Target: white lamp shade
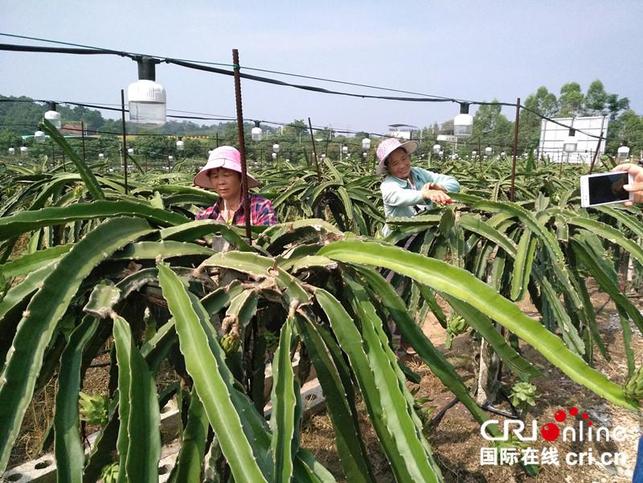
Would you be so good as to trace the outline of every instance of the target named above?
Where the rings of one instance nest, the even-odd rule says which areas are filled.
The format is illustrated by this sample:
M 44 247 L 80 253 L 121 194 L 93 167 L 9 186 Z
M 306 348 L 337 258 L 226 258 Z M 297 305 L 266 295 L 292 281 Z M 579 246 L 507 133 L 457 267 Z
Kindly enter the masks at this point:
M 133 155 L 134 153 L 134 149 L 132 148 L 128 148 L 127 151 L 129 155 Z
M 368 151 L 369 150 L 371 146 L 371 142 L 370 138 L 363 138 L 361 143 L 363 152 L 364 151 Z
M 168 161 L 172 162 L 174 159 L 175 158 L 171 155 L 168 156 Z
M 61 119 L 61 115 L 59 112 L 52 110 L 48 110 L 50 111 L 45 112 L 44 118 L 48 121 L 55 127 L 58 129 L 60 129 L 62 125 Z
M 11 155 L 15 155 L 15 148 L 11 147 L 9 148 L 8 149 L 8 153 Z
M 166 123 L 166 92 L 163 86 L 155 81 L 147 80 L 138 80 L 128 86 L 127 93 L 129 108 L 129 116 L 131 122 L 162 125 Z
M 368 154 L 365 150 L 363 153 L 363 157 L 366 158 L 367 158 Z
M 432 148 L 434 154 L 438 154 L 441 150 L 442 149 L 440 144 L 434 144 Z
M 99 153 L 98 155 L 98 159 L 100 160 L 104 160 L 105 156 L 104 157 L 104 153 Z
M 444 154 L 444 153 L 441 149 L 441 152 L 440 150 L 438 154 L 441 158 Z
M 256 126 L 251 129 L 251 136 L 252 140 L 257 142 L 262 140 L 262 130 L 260 127 Z
M 272 159 L 275 160 L 276 160 L 277 156 L 277 154 L 278 153 L 274 152 L 272 154 Z
M 629 155 L 630 151 L 630 147 L 622 145 L 618 148 L 617 153 L 617 157 L 620 159 L 627 159 Z
M 493 153 L 493 148 L 488 146 L 488 147 L 485 148 L 485 153 L 488 157 L 489 156 Z
M 276 143 L 272 145 L 273 154 L 275 154 L 279 153 L 280 149 L 280 145 Z
M 506 156 L 506 152 L 502 151 L 500 154 L 501 158 L 502 157 Z
M 469 114 L 457 114 L 454 119 L 454 135 L 458 137 L 467 137 L 472 134 L 473 122 L 473 117 Z
M 348 152 L 348 146 L 344 146 L 346 145 L 342 146 L 342 152 L 343 154 L 347 154 Z
M 176 143 L 176 147 L 178 151 L 182 151 L 185 149 L 185 145 L 184 141 L 180 140 L 177 140 Z
M 39 130 L 34 133 L 34 138 L 35 142 L 40 143 L 41 143 L 45 142 L 46 138 L 46 136 L 44 132 Z
M 473 150 L 475 151 L 472 151 L 472 155 L 473 157 L 477 156 L 478 152 L 477 154 L 477 151 Z
M 28 147 L 24 146 L 23 146 L 21 147 L 20 148 L 20 153 L 23 154 L 27 154 L 29 150 L 28 151 Z

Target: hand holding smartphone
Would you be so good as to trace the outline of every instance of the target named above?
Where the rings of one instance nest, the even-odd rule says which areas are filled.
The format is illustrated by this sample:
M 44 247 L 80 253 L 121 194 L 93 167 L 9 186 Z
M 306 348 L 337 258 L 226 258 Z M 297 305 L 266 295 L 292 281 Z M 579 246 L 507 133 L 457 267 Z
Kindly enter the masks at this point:
M 623 188 L 626 184 L 632 184 L 634 181 L 634 175 L 625 171 L 612 171 L 614 172 L 585 175 L 580 177 L 581 207 L 590 207 L 616 203 L 623 203 L 634 200 L 634 195 Z

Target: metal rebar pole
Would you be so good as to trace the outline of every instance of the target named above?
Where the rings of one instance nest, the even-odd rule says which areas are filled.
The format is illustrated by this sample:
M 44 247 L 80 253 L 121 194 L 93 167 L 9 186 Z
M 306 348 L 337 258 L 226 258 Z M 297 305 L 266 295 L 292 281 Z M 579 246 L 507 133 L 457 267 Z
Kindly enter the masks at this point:
M 249 195 L 245 145 L 242 105 L 239 58 L 238 49 L 232 49 L 236 107 L 237 121 L 239 148 L 241 160 L 242 182 L 242 199 L 245 216 L 245 221 L 246 235 L 249 241 L 252 242 L 251 223 L 250 198 Z
M 515 201 L 515 184 L 516 162 L 518 143 L 519 124 L 520 118 L 520 98 L 517 98 L 516 105 L 516 113 L 514 127 L 514 137 L 512 159 L 511 185 L 510 192 L 510 201 Z
M 127 159 L 128 155 L 127 148 L 127 135 L 126 131 L 125 108 L 125 102 L 124 89 L 121 89 L 121 103 L 122 125 L 122 153 L 124 176 L 125 190 L 125 194 L 128 194 L 128 164 Z

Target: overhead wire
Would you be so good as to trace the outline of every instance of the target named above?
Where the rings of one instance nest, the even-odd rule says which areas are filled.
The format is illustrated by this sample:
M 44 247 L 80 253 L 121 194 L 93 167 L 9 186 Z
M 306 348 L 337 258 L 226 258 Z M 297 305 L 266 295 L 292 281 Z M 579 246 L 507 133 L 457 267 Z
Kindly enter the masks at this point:
M 413 93 L 424 97 L 381 96 L 332 90 L 319 87 L 300 84 L 295 84 L 275 79 L 243 73 L 239 73 L 241 77 L 250 80 L 315 92 L 367 99 L 373 99 L 409 102 L 450 102 L 462 104 L 483 105 L 497 105 L 511 107 L 518 107 L 534 114 L 543 119 L 566 128 L 571 129 L 596 139 L 606 139 L 602 135 L 598 136 L 562 123 L 546 116 L 521 104 L 497 101 L 485 101 L 467 100 L 421 93 Z M 7 44 L 0 44 L 0 50 L 41 51 L 56 53 L 110 54 L 129 57 L 135 59 L 142 56 L 152 57 L 164 62 L 192 69 L 225 75 L 233 76 L 235 72 L 215 67 L 209 67 L 208 65 L 235 66 L 231 64 L 198 61 L 188 61 L 181 59 L 128 52 L 80 44 L 5 33 L 0 32 L 0 36 L 5 36 L 77 47 L 78 49 L 64 48 L 49 48 L 34 46 L 19 46 Z M 350 85 L 401 93 L 411 93 L 411 91 L 407 91 L 351 82 L 277 71 L 252 67 L 244 67 L 244 69 L 305 78 L 341 84 Z M 198 117 L 193 117 L 197 120 L 218 120 Z M 190 117 L 175 116 L 181 119 L 190 119 Z

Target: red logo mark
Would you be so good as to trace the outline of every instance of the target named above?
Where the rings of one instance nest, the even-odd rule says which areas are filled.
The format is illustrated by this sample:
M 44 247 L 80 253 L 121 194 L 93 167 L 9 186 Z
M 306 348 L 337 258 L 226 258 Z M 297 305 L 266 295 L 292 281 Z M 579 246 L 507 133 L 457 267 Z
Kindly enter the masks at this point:
M 561 431 L 559 427 L 556 423 L 550 422 L 543 425 L 540 429 L 540 433 L 544 439 L 551 442 L 556 440 L 560 435 Z M 571 407 L 567 413 L 562 409 L 555 412 L 554 417 L 555 421 L 562 424 L 567 418 L 567 414 L 574 418 L 580 413 L 577 407 Z M 581 417 L 589 427 L 594 423 L 589 419 L 589 414 L 586 412 L 582 412 Z

